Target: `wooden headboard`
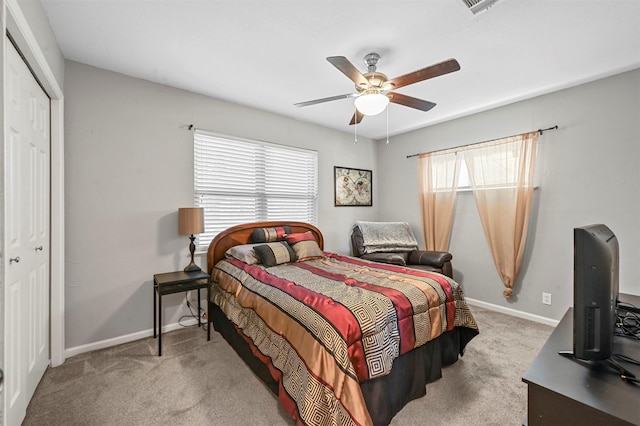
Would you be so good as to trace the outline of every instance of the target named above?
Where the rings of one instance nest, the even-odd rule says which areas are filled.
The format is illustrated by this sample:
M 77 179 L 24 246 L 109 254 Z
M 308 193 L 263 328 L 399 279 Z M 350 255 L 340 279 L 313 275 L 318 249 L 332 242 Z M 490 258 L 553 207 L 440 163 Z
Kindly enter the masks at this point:
M 218 234 L 212 241 L 209 246 L 207 254 L 207 270 L 210 275 L 213 268 L 218 261 L 224 258 L 226 251 L 233 246 L 252 243 L 251 238 L 254 229 L 259 228 L 266 228 L 284 226 L 289 226 L 292 233 L 301 233 L 309 231 L 313 234 L 320 248 L 324 250 L 324 243 L 323 236 L 318 228 L 308 223 L 300 222 L 266 221 L 264 222 L 259 222 L 237 225 L 227 229 Z

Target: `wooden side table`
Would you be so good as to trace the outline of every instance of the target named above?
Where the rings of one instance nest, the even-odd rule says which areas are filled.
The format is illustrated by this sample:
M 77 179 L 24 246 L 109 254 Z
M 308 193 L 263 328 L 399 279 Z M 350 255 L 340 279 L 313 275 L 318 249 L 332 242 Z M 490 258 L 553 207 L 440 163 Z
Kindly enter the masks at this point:
M 202 271 L 186 272 L 182 271 L 163 273 L 154 275 L 154 292 L 153 296 L 154 306 L 154 338 L 158 337 L 158 356 L 162 356 L 162 296 L 164 295 L 193 290 L 198 290 L 198 326 L 201 326 L 200 313 L 200 288 L 207 288 L 207 304 L 209 300 L 209 275 Z M 158 300 L 156 311 L 156 296 Z M 156 320 L 156 313 L 157 315 L 157 323 Z

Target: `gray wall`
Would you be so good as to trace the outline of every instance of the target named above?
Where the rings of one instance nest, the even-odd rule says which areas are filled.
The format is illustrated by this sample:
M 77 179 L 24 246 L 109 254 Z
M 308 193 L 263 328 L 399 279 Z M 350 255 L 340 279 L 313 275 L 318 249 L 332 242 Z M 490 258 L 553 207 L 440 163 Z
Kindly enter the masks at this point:
M 502 295 L 503 286 L 494 267 L 471 191 L 458 194 L 450 247 L 453 254 L 454 276 L 463 286 L 467 297 L 493 304 L 553 319 L 560 319 L 572 302 L 573 276 L 573 227 L 595 223 L 605 223 L 617 234 L 620 247 L 620 291 L 640 296 L 640 69 L 629 72 L 397 136 L 392 137 L 389 145 L 382 141 L 378 141 L 378 199 L 385 201 L 379 208 L 379 220 L 405 220 L 411 223 L 417 234 L 421 234 L 420 216 L 417 195 L 417 159 L 407 155 L 479 142 L 557 125 L 559 130 L 545 133 L 539 139 L 537 170 L 539 186 L 535 193 L 526 251 L 521 273 L 512 298 L 507 301 Z M 542 292 L 552 293 L 552 306 L 542 305 Z
M 72 348 L 151 329 L 153 324 L 152 303 L 152 275 L 156 273 L 179 270 L 188 263 L 188 239 L 177 232 L 177 208 L 193 205 L 193 135 L 187 128 L 188 124 L 227 135 L 272 142 L 317 150 L 319 155 L 319 226 L 325 237 L 325 249 L 346 254 L 350 251 L 348 236 L 354 220 L 375 220 L 378 195 L 374 193 L 374 207 L 334 207 L 333 188 L 333 165 L 373 169 L 373 189 L 378 187 L 375 142 L 361 137 L 355 145 L 353 136 L 271 114 L 73 62 L 67 61 L 65 71 L 65 155 L 66 267 L 65 310 L 66 348 Z M 186 311 L 183 293 L 163 298 L 165 324 L 175 323 Z M 204 257 L 197 259 L 204 266 Z
M 351 135 L 68 61 L 65 70 L 66 285 L 65 298 L 66 348 L 76 347 L 151 329 L 152 325 L 152 274 L 183 268 L 187 261 L 187 240 L 177 234 L 177 208 L 192 204 L 192 135 L 187 129 L 187 124 L 224 134 L 314 149 L 319 152 L 319 226 L 326 238 L 326 250 L 349 253 L 348 235 L 354 220 L 404 220 L 411 223 L 421 241 L 417 194 L 417 160 L 406 155 L 487 140 L 558 124 L 561 128 L 541 136 L 537 163 L 540 186 L 536 191 L 527 250 L 513 299 L 502 298 L 502 287 L 487 248 L 472 193 L 459 193 L 451 243 L 456 279 L 461 282 L 468 297 L 496 305 L 559 320 L 572 300 L 572 229 L 576 226 L 599 222 L 607 223 L 620 238 L 621 291 L 638 295 L 640 231 L 637 219 L 640 215 L 640 119 L 640 69 L 391 138 L 389 145 L 360 138 L 356 145 Z M 334 208 L 333 204 L 333 165 L 373 169 L 374 207 Z M 165 324 L 175 323 L 186 311 L 183 294 L 165 298 Z M 541 305 L 541 292 L 552 293 L 552 306 Z

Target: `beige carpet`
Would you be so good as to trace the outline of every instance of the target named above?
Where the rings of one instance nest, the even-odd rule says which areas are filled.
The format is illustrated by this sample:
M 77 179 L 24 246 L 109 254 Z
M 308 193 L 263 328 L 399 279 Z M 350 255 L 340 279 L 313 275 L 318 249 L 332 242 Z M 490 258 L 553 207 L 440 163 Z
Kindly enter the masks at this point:
M 275 396 L 253 375 L 218 333 L 212 331 L 212 341 L 206 342 L 206 332 L 196 326 L 163 335 L 163 357 L 157 357 L 157 341 L 150 338 L 69 358 L 63 365 L 46 372 L 28 408 L 24 425 L 229 425 L 291 425 L 295 424 L 280 407 Z M 526 415 L 526 386 L 520 379 L 552 331 L 551 327 L 471 306 L 480 328 L 480 334 L 469 343 L 464 357 L 444 370 L 442 379 L 427 386 L 427 395 L 408 404 L 392 421 L 391 425 L 521 425 Z

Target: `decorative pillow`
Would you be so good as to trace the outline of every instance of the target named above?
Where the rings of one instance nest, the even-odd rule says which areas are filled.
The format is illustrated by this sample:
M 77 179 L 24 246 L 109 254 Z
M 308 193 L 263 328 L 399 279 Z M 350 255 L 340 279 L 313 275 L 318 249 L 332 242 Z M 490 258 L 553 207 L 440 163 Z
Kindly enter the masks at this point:
M 288 234 L 292 232 L 289 226 L 281 226 L 283 227 L 262 228 L 258 228 L 253 231 L 252 236 L 252 242 L 257 243 L 273 242 L 278 241 L 284 240 L 284 237 Z
M 286 242 L 293 248 L 299 261 L 303 261 L 315 259 L 319 259 L 324 257 L 324 253 L 319 247 L 312 233 L 310 232 L 306 232 L 304 233 L 300 233 L 290 234 L 285 237 Z
M 293 249 L 284 240 L 279 242 L 273 242 L 254 246 L 254 250 L 264 266 L 269 267 L 285 263 L 294 262 L 298 259 Z
M 244 245 L 239 245 L 232 247 L 225 252 L 225 256 L 234 258 L 244 262 L 251 265 L 261 263 L 255 252 L 254 247 L 259 244 L 246 244 Z

